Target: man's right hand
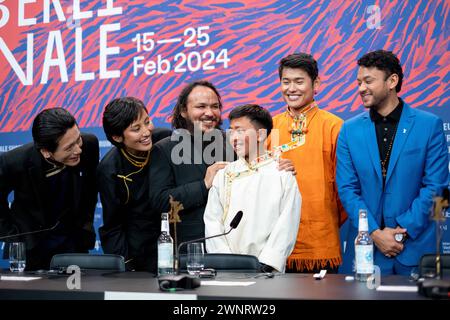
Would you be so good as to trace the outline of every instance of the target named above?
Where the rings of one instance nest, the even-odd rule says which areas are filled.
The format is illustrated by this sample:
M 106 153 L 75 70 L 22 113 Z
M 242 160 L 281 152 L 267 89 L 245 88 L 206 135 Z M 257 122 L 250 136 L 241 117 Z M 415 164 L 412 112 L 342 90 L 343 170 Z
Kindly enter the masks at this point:
M 375 244 L 380 251 L 387 257 L 394 257 L 398 255 L 404 248 L 403 244 L 396 241 L 394 237 L 396 233 L 406 233 L 407 230 L 399 227 L 395 228 L 396 229 L 386 227 L 382 230 L 378 229 L 372 232 L 371 236 Z
M 212 165 L 208 167 L 205 175 L 204 182 L 207 189 L 210 189 L 212 185 L 214 177 L 219 170 L 224 168 L 228 163 L 229 162 L 217 162 Z

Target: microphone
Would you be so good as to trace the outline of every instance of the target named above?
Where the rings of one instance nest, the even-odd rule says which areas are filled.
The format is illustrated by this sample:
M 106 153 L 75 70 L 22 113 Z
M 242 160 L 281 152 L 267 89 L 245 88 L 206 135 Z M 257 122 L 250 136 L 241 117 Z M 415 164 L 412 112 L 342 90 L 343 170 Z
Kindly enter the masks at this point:
M 200 286 L 200 280 L 196 278 L 185 275 L 179 275 L 179 252 L 182 246 L 186 245 L 190 243 L 202 241 L 213 238 L 226 235 L 230 233 L 234 229 L 236 229 L 242 219 L 243 213 L 242 211 L 238 211 L 233 219 L 230 224 L 230 228 L 227 232 L 207 237 L 204 237 L 183 242 L 176 248 L 175 257 L 175 275 L 170 275 L 162 276 L 158 278 L 160 289 L 163 291 L 174 291 L 186 289 L 193 289 Z
M 239 210 L 233 219 L 230 224 L 230 226 L 232 229 L 236 229 L 240 222 L 242 218 L 243 214 L 243 212 Z M 228 233 L 232 230 L 230 229 Z
M 230 223 L 230 228 L 227 232 L 207 237 L 204 237 L 187 241 L 180 243 L 176 251 L 176 255 L 175 259 L 176 263 L 175 274 L 179 274 L 179 254 L 181 247 L 190 243 L 197 242 L 217 237 L 226 235 L 230 233 L 233 229 L 236 229 L 242 219 L 243 213 L 240 209 L 236 214 L 233 219 Z
M 20 237 L 28 235 L 33 234 L 54 230 L 60 223 L 60 221 L 57 221 L 53 226 L 49 228 L 26 232 L 10 235 L 0 237 L 0 241 L 2 241 L 6 239 L 17 237 Z

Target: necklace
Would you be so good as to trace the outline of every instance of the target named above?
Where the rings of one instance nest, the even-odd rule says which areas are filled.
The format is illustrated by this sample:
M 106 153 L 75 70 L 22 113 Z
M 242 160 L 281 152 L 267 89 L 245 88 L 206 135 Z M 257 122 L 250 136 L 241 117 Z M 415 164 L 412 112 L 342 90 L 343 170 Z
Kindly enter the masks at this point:
M 117 177 L 123 180 L 126 190 L 127 194 L 127 198 L 125 202 L 126 205 L 129 202 L 130 194 L 129 188 L 127 182 L 133 182 L 133 180 L 129 177 L 131 176 L 138 173 L 142 171 L 149 161 L 150 156 L 150 152 L 148 151 L 146 156 L 144 157 L 143 157 L 132 155 L 122 148 L 120 150 L 125 159 L 131 163 L 134 166 L 139 168 L 138 170 L 126 175 L 122 175 L 118 174 Z
M 290 131 L 291 135 L 291 140 L 298 140 L 300 136 L 306 133 L 307 133 L 306 118 L 306 114 L 317 106 L 317 105 L 314 100 L 312 103 L 305 107 L 303 109 L 299 115 L 295 114 L 290 110 L 289 106 L 287 111 L 293 120 Z
M 398 123 L 395 127 L 393 134 L 390 140 L 390 145 L 389 143 L 388 149 L 385 156 L 384 160 L 380 160 L 382 172 L 383 179 L 385 179 L 387 174 L 387 171 L 386 164 L 390 157 L 391 152 L 393 144 L 397 129 L 398 125 Z
M 302 113 L 299 115 L 297 115 L 293 117 L 293 121 L 291 125 L 291 129 L 290 131 L 291 135 L 291 139 L 292 141 L 296 141 L 300 140 L 303 134 L 306 133 L 306 114 Z
M 314 100 L 312 103 L 303 109 L 299 115 L 294 114 L 288 107 L 287 113 L 292 119 L 291 127 L 289 131 L 291 134 L 291 141 L 282 145 L 273 148 L 273 153 L 280 153 L 284 152 L 289 151 L 305 144 L 306 140 L 306 133 L 308 132 L 307 125 L 307 113 L 314 109 L 318 106 Z
M 141 168 L 145 166 L 148 163 L 150 152 L 147 152 L 146 156 L 144 157 L 133 155 L 131 154 L 127 151 L 122 148 L 120 150 L 123 156 L 133 165 L 139 168 Z

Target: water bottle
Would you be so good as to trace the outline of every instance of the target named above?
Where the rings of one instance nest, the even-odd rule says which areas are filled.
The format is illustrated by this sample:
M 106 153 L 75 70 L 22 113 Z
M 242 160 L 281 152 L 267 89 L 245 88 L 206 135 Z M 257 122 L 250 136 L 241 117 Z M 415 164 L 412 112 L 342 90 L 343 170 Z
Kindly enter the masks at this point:
M 373 256 L 373 241 L 370 236 L 368 230 L 368 215 L 366 210 L 360 209 L 359 212 L 359 217 L 358 234 L 355 240 L 355 279 L 361 281 L 366 282 L 368 278 L 372 275 L 374 271 Z
M 158 276 L 170 274 L 174 274 L 173 255 L 173 240 L 170 235 L 169 220 L 168 218 L 169 214 L 167 213 L 162 213 L 161 220 L 161 233 L 159 237 L 157 242 L 158 246 Z

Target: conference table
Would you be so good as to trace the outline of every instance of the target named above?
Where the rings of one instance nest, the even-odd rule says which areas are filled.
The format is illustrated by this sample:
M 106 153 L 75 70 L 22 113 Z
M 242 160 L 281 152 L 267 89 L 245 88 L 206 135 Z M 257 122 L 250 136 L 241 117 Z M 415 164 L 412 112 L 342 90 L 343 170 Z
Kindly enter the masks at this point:
M 82 271 L 79 280 L 79 288 L 73 288 L 73 279 L 67 274 L 29 273 L 13 274 L 6 270 L 1 273 L 0 288 L 0 300 L 10 300 L 33 299 L 49 300 L 53 299 L 64 300 L 68 299 L 97 300 L 181 300 L 247 299 L 256 300 L 262 299 L 277 300 L 293 299 L 298 300 L 411 300 L 426 299 L 415 290 L 416 284 L 406 277 L 402 276 L 391 276 L 381 277 L 379 288 L 371 288 L 365 282 L 350 281 L 340 274 L 328 274 L 321 280 L 314 279 L 312 274 L 277 274 L 271 278 L 265 274 L 245 273 L 218 273 L 214 279 L 203 279 L 200 287 L 194 289 L 171 292 L 160 291 L 158 280 L 153 274 L 142 272 L 125 272 L 121 273 L 89 270 Z M 9 276 L 30 277 L 38 278 L 25 281 L 13 280 Z

